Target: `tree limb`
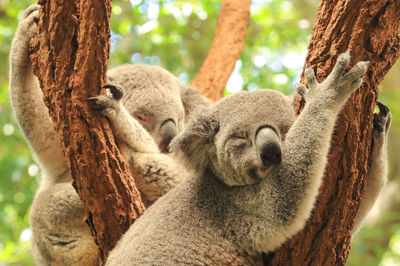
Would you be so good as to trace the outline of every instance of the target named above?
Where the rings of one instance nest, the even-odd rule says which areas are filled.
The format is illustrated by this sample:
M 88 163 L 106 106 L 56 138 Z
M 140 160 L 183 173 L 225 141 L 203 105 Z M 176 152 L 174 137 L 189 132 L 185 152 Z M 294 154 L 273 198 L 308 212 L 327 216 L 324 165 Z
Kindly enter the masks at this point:
M 332 144 L 324 179 L 312 216 L 304 229 L 268 258 L 267 264 L 276 265 L 345 265 L 350 247 L 351 233 L 355 217 L 363 192 L 371 146 L 373 113 L 378 93 L 378 86 L 384 76 L 400 55 L 400 2 L 392 0 L 378 1 L 338 0 L 340 1 L 321 1 L 309 45 L 306 63 L 316 70 L 317 79 L 321 81 L 329 74 L 336 61 L 337 55 L 347 50 L 351 51 L 352 60 L 349 67 L 362 60 L 369 60 L 370 64 L 362 86 L 351 97 L 338 119 L 336 128 L 333 134 Z
M 211 100 L 215 101 L 219 99 L 223 96 L 224 89 L 239 57 L 245 42 L 245 36 L 249 24 L 250 10 L 250 0 L 223 0 L 218 19 L 218 23 L 213 43 L 208 55 L 195 79 L 192 80 L 191 85 L 195 87 Z
M 91 111 L 86 98 L 100 94 L 100 89 L 105 82 L 110 44 L 110 26 L 111 0 L 102 1 L 88 0 L 60 1 L 42 0 L 38 28 L 38 34 L 31 44 L 32 58 L 35 74 L 39 79 L 44 95 L 45 102 L 48 107 L 69 165 L 70 171 L 74 180 L 74 185 L 87 211 L 87 220 L 95 240 L 100 249 L 100 256 L 103 261 L 121 236 L 129 227 L 145 210 L 127 165 L 123 160 L 115 143 L 110 126 L 106 119 L 99 114 Z

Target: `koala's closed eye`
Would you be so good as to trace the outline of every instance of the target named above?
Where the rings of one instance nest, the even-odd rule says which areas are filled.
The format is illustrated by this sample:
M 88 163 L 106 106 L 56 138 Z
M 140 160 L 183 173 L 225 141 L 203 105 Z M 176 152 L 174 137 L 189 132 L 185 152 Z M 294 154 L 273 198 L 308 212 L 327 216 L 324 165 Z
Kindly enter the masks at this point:
M 248 137 L 248 133 L 243 131 L 239 131 L 241 132 L 237 132 L 231 135 L 231 138 L 240 139 L 246 139 L 247 141 Z
M 150 121 L 151 123 L 149 115 L 141 112 L 135 112 L 133 115 L 142 125 L 143 126 L 146 128 L 150 126 Z
M 244 148 L 251 144 L 250 143 L 249 135 L 247 132 L 241 131 L 239 132 L 234 133 L 228 138 L 227 143 L 229 145 L 231 145 L 235 147 L 236 148 Z

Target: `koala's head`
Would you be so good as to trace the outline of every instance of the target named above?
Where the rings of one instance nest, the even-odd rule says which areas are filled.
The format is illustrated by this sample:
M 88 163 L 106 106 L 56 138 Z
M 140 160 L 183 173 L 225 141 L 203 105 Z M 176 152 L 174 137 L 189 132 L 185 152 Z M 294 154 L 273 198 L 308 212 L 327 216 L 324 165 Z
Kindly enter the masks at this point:
M 150 134 L 159 147 L 161 152 L 167 152 L 170 141 L 183 129 L 186 117 L 193 106 L 189 104 L 193 97 L 197 97 L 204 99 L 192 88 L 184 85 L 174 76 L 170 72 L 160 67 L 148 65 L 124 65 L 108 71 L 108 79 L 110 83 L 118 84 L 124 87 L 124 95 L 122 99 L 122 103 L 129 113 L 139 121 L 142 125 Z M 189 94 L 194 96 L 187 96 Z
M 295 119 L 292 101 L 282 94 L 271 90 L 260 90 L 253 92 L 242 92 L 224 98 L 210 107 L 197 112 L 191 119 L 183 132 L 176 137 L 171 144 L 174 152 L 185 160 L 188 166 L 198 171 L 208 168 L 226 184 L 230 186 L 240 186 L 253 184 L 264 178 L 272 171 L 274 167 L 280 164 L 283 157 L 282 148 L 286 134 Z

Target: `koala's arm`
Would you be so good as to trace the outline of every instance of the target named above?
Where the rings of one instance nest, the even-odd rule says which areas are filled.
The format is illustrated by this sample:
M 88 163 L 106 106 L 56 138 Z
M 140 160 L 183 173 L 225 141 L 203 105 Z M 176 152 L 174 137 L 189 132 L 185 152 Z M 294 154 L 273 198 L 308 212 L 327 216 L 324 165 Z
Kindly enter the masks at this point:
M 134 152 L 132 149 L 124 145 L 120 145 L 120 149 L 125 159 L 128 163 L 131 171 L 135 180 L 135 183 L 141 193 L 143 202 L 147 208 L 149 206 L 173 188 L 187 176 L 186 169 L 180 165 L 176 163 L 174 159 L 165 154 L 150 154 Z
M 367 215 L 377 199 L 387 180 L 387 173 L 388 169 L 387 162 L 387 144 L 388 130 L 390 126 L 391 118 L 391 114 L 388 108 L 379 101 L 377 104 L 381 112 L 374 114 L 373 127 L 373 136 L 371 156 L 370 164 L 368 168 L 368 172 L 366 180 L 364 193 L 356 217 L 352 232 L 354 234 L 359 230 L 364 219 Z
M 159 153 L 159 149 L 149 134 L 138 121 L 131 116 L 122 104 L 120 100 L 123 94 L 123 88 L 117 85 L 107 84 L 109 85 L 104 86 L 110 90 L 110 94 L 106 95 L 101 95 L 89 98 L 89 101 L 93 102 L 98 110 L 105 116 L 108 117 L 112 125 L 114 135 L 119 143 L 123 143 L 135 152 L 144 153 Z
M 90 98 L 97 106 L 100 110 L 110 121 L 120 149 L 125 159 L 128 163 L 135 179 L 135 182 L 142 195 L 143 200 L 146 206 L 150 205 L 161 196 L 165 194 L 183 179 L 187 174 L 185 168 L 176 163 L 174 159 L 165 154 L 161 154 L 156 144 L 148 133 L 135 118 L 130 115 L 120 101 L 114 97 L 103 95 Z
M 55 180 L 42 180 L 52 182 L 58 179 L 63 179 L 68 173 L 68 168 L 51 119 L 49 115 L 48 110 L 43 100 L 43 94 L 40 88 L 39 83 L 32 71 L 32 67 L 29 55 L 29 42 L 36 32 L 36 22 L 38 19 L 40 6 L 35 4 L 29 7 L 25 12 L 17 30 L 16 35 L 12 43 L 10 55 L 10 83 L 9 87 L 10 91 L 11 101 L 16 118 L 38 162 L 41 166 L 44 175 L 50 177 Z
M 136 152 L 143 153 L 159 153 L 159 149 L 150 135 L 142 126 L 137 120 L 130 115 L 122 105 L 120 105 L 120 112 L 115 115 L 105 115 L 110 119 L 113 128 L 113 132 L 115 132 L 115 136 L 119 142 L 123 142 Z
M 304 109 L 286 135 L 284 146 L 282 163 L 272 177 L 270 185 L 278 197 L 274 197 L 273 208 L 277 212 L 276 216 L 281 218 L 282 228 L 278 230 L 286 237 L 293 235 L 302 228 L 311 211 L 320 186 L 325 167 L 332 134 L 335 122 L 339 112 L 353 91 L 363 83 L 363 76 L 367 69 L 367 62 L 360 62 L 347 73 L 343 74 L 350 61 L 349 53 L 344 53 L 339 56 L 331 74 L 321 83 L 317 82 L 313 70 L 308 68 L 304 72 L 309 86 L 308 90 L 304 85 L 298 85 L 298 91 L 304 95 L 306 102 Z M 278 228 L 276 222 L 273 222 L 272 227 Z

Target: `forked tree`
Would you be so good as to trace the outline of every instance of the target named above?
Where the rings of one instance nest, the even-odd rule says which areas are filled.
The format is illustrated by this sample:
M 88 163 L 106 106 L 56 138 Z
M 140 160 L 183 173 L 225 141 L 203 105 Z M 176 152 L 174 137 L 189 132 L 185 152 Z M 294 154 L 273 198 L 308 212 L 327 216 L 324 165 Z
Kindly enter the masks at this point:
M 145 210 L 128 168 L 116 147 L 108 121 L 91 110 L 86 98 L 100 94 L 106 78 L 109 50 L 111 1 L 78 0 L 66 1 L 61 5 L 51 0 L 41 0 L 41 14 L 38 26 L 38 35 L 31 45 L 35 72 L 39 79 L 50 114 L 53 120 L 67 159 L 76 189 L 87 212 L 87 220 L 99 249 L 103 261 L 122 234 Z M 377 97 L 379 83 L 399 55 L 400 3 L 394 0 L 377 1 L 339 0 L 335 1 L 321 1 L 308 49 L 306 63 L 315 69 L 319 81 L 323 80 L 332 68 L 339 53 L 350 50 L 352 55 L 352 65 L 361 60 L 370 60 L 370 65 L 363 85 L 352 97 L 341 114 L 333 137 L 331 151 L 323 185 L 312 216 L 305 229 L 273 254 L 269 254 L 265 262 L 272 265 L 345 264 L 350 245 L 350 232 L 363 190 L 370 152 L 373 111 Z M 243 46 L 245 33 L 249 23 L 249 1 L 223 0 L 214 42 L 199 74 L 191 83 L 213 100 L 220 98 L 226 83 Z

